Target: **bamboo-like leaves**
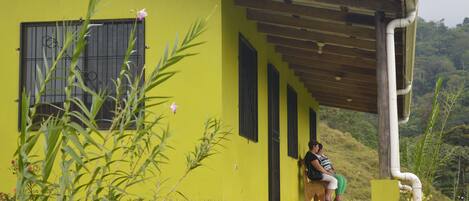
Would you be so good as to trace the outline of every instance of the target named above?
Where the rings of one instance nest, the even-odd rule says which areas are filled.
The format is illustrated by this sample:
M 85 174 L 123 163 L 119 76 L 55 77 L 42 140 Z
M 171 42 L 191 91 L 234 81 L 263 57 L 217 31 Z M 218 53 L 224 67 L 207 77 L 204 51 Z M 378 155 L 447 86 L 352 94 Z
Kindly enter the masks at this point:
M 142 199 L 141 196 L 131 193 L 130 189 L 136 185 L 146 182 L 150 182 L 161 175 L 161 165 L 170 162 L 166 152 L 172 148 L 169 143 L 170 135 L 169 128 L 163 125 L 164 116 L 158 113 L 156 107 L 168 101 L 171 96 L 149 95 L 151 91 L 176 75 L 179 71 L 169 69 L 184 59 L 197 54 L 188 51 L 205 43 L 196 41 L 206 28 L 206 19 L 198 19 L 189 29 L 181 42 L 177 36 L 171 47 L 167 46 L 156 67 L 151 70 L 147 80 L 143 71 L 134 76 L 130 59 L 135 50 L 138 24 L 136 20 L 129 37 L 128 45 L 120 71 L 114 83 L 116 95 L 111 97 L 112 91 L 96 91 L 87 86 L 78 66 L 80 58 L 86 47 L 91 27 L 96 26 L 90 20 L 95 12 L 98 0 L 90 0 L 87 12 L 78 32 L 72 32 L 66 27 L 62 27 L 65 31 L 63 44 L 57 55 L 47 55 L 43 51 L 43 67 L 36 66 L 36 81 L 34 92 L 35 102 L 30 105 L 30 94 L 23 90 L 21 101 L 21 132 L 18 138 L 18 148 L 16 153 L 18 173 L 17 178 L 17 200 L 46 200 L 50 199 L 65 200 L 119 200 Z M 208 119 L 203 136 L 193 152 L 187 154 L 187 169 L 166 196 L 154 195 L 164 200 L 174 193 L 184 195 L 176 190 L 185 177 L 192 171 L 201 166 L 203 161 L 213 155 L 229 133 L 224 128 L 219 120 Z M 45 102 L 43 97 L 48 83 L 54 79 L 59 62 L 63 59 L 67 51 L 71 51 L 70 64 L 64 67 L 67 71 L 64 88 L 65 96 L 62 106 Z M 111 119 L 97 119 L 104 104 L 109 101 L 115 101 L 114 114 Z M 45 116 L 35 115 L 39 105 L 47 105 L 54 108 L 59 112 L 53 115 Z M 98 129 L 98 121 L 105 121 L 111 124 L 108 132 L 103 132 Z M 77 89 L 83 92 L 87 97 L 91 97 L 91 103 L 72 93 L 72 91 Z M 32 155 L 33 150 L 42 148 L 43 156 Z M 39 130 L 32 130 L 40 124 Z M 34 170 L 38 164 L 41 170 Z M 51 63 L 46 57 L 52 57 Z
M 51 119 L 51 120 L 47 122 L 43 128 L 42 130 L 43 130 L 45 138 L 45 145 L 44 149 L 45 151 L 44 155 L 45 155 L 42 168 L 42 181 L 44 182 L 48 182 L 48 179 L 52 171 L 53 166 L 56 161 L 56 157 L 58 152 L 60 148 L 61 138 L 60 140 L 61 134 L 60 125 L 60 121 L 59 121 L 55 119 Z
M 459 99 L 464 86 L 462 86 L 454 91 L 452 90 L 442 90 L 443 81 L 441 77 L 436 81 L 435 90 L 432 102 L 432 107 L 427 122 L 426 128 L 423 134 L 418 139 L 414 147 L 410 147 L 408 142 L 406 145 L 406 149 L 404 153 L 409 156 L 412 152 L 411 159 L 406 160 L 413 169 L 413 170 L 421 179 L 425 185 L 432 185 L 436 171 L 443 163 L 447 158 L 451 156 L 452 152 L 451 150 L 443 156 L 441 148 L 444 139 L 446 123 L 451 113 L 454 109 L 454 106 Z M 429 189 L 428 187 L 423 189 Z
M 173 76 L 177 73 L 177 71 L 167 72 L 162 72 L 166 70 L 166 69 L 187 57 L 196 55 L 196 53 L 183 53 L 188 49 L 204 44 L 204 42 L 200 42 L 194 43 L 194 40 L 200 36 L 206 29 L 206 19 L 199 19 L 191 26 L 189 30 L 186 34 L 181 44 L 178 44 L 178 38 L 177 36 L 171 52 L 169 54 L 169 47 L 167 46 L 164 51 L 164 55 L 163 56 L 158 63 L 155 69 L 151 72 L 149 80 L 145 87 L 145 92 L 147 92 Z
M 231 132 L 224 130 L 220 121 L 216 119 L 209 119 L 205 124 L 205 129 L 203 137 L 200 139 L 200 143 L 196 146 L 194 151 L 187 155 L 186 160 L 186 170 L 189 171 L 201 166 L 203 161 L 211 155 L 215 154 L 217 146 L 223 146 L 220 144 L 224 141 L 228 140 L 227 137 Z
M 421 173 L 420 169 L 422 168 L 422 161 L 424 160 L 423 155 L 427 146 L 428 146 L 429 142 L 429 137 L 433 131 L 433 129 L 437 120 L 440 110 L 440 106 L 438 100 L 439 95 L 442 84 L 442 79 L 440 78 L 436 83 L 434 95 L 432 103 L 432 108 L 425 131 L 422 137 L 418 142 L 414 158 L 415 163 L 414 170 L 417 174 Z

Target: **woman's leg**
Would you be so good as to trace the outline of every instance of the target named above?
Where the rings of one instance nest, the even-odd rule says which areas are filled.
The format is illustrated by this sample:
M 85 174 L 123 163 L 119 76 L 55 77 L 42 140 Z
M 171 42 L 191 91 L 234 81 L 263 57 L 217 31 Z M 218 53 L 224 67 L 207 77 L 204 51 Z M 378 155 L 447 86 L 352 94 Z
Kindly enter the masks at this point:
M 325 199 L 327 201 L 332 201 L 332 193 L 336 188 L 337 190 L 337 179 L 332 176 L 325 174 L 323 174 L 323 179 L 321 180 L 328 182 L 328 184 L 326 188 L 326 192 Z
M 325 201 L 332 201 L 332 195 L 333 189 L 326 189 L 325 194 Z

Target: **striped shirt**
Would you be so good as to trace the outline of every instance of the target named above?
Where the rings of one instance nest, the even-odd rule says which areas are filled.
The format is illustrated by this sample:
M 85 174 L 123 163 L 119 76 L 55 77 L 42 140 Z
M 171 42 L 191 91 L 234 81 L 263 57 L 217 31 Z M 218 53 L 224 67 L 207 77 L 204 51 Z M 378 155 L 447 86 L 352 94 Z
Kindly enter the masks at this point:
M 321 166 L 327 171 L 333 170 L 331 161 L 330 161 L 328 157 L 324 155 L 321 155 L 317 154 L 317 156 L 319 160 Z

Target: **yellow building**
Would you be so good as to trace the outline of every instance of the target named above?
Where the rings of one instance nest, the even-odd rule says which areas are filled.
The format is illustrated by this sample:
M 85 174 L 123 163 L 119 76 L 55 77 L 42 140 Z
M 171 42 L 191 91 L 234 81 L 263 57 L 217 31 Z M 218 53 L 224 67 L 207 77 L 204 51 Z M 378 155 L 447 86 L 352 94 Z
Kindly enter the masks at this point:
M 362 4 L 355 1 L 320 0 L 315 3 L 301 0 L 282 1 L 227 0 L 101 0 L 94 20 L 105 25 L 96 29 L 80 63 L 90 84 L 98 88 L 109 85 L 105 79 L 115 74 L 115 68 L 122 57 L 119 53 L 123 46 L 135 13 L 130 11 L 145 8 L 149 15 L 138 29 L 137 55 L 133 58 L 140 67 L 145 64 L 146 68 L 154 68 L 167 43 L 172 41 L 177 33 L 183 34 L 195 19 L 210 15 L 208 29 L 200 39 L 208 42 L 197 48 L 198 55 L 182 62 L 175 67 L 180 73 L 169 81 L 155 93 L 173 96 L 179 108 L 176 115 L 169 114 L 168 122 L 174 135 L 170 143 L 177 148 L 170 153 L 171 162 L 167 170 L 169 176 L 181 173 L 184 167 L 185 153 L 193 147 L 200 135 L 204 121 L 209 117 L 220 117 L 225 123 L 233 128 L 233 134 L 222 153 L 208 160 L 205 168 L 199 169 L 184 182 L 181 189 L 193 200 L 231 200 L 235 201 L 276 200 L 292 201 L 302 199 L 301 178 L 299 174 L 298 160 L 307 150 L 308 140 L 317 138 L 316 127 L 319 105 L 336 107 L 374 113 L 378 112 L 378 89 L 376 70 L 379 61 L 377 47 L 384 44 L 376 38 L 375 13 L 382 11 L 384 20 L 403 17 L 413 4 L 397 1 L 380 1 L 364 0 Z M 78 20 L 85 14 L 87 2 L 72 0 L 23 0 L 2 2 L 1 20 L 2 24 L 0 53 L 3 65 L 0 81 L 3 91 L 0 101 L 0 126 L 2 133 L 2 148 L 0 154 L 0 191 L 11 192 L 15 185 L 15 177 L 8 168 L 16 148 L 19 119 L 18 102 L 20 88 L 31 88 L 34 77 L 34 66 L 42 63 L 42 51 L 53 52 L 60 44 L 49 37 L 57 21 Z M 397 81 L 398 88 L 404 88 L 412 76 L 415 29 L 415 24 L 396 35 Z M 403 119 L 408 115 L 409 95 L 399 97 L 399 114 Z M 45 99 L 55 103 L 61 103 L 60 93 L 51 92 Z M 50 87 L 61 88 L 60 82 Z

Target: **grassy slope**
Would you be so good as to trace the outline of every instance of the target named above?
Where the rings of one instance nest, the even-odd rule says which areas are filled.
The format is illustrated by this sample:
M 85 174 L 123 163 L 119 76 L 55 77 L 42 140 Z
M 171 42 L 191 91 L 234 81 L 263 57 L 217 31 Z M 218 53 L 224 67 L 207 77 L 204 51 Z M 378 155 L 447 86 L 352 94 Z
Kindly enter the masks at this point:
M 322 122 L 319 126 L 320 142 L 324 144 L 325 153 L 332 161 L 338 173 L 342 174 L 347 178 L 348 186 L 345 196 L 344 195 L 345 200 L 370 200 L 371 193 L 370 180 L 378 176 L 378 160 L 377 151 L 365 146 L 352 137 L 349 133 L 342 133 L 341 131 L 330 128 Z
M 344 197 L 346 201 L 363 201 L 370 200 L 371 194 L 370 180 L 378 177 L 378 158 L 377 151 L 366 146 L 357 141 L 350 133 L 346 133 L 330 128 L 326 124 L 322 123 L 319 126 L 320 142 L 324 144 L 326 154 L 332 161 L 338 173 L 342 174 L 348 179 L 348 187 Z M 442 197 L 440 193 L 436 191 L 431 200 L 440 201 L 449 200 L 445 197 Z

